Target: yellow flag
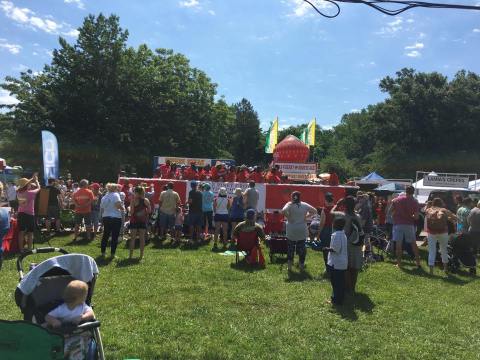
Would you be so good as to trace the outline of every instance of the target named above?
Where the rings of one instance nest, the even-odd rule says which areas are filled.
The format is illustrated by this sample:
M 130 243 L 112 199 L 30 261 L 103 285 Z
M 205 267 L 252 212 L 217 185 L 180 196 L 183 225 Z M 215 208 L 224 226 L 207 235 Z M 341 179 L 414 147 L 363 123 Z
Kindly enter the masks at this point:
M 274 150 L 278 140 L 278 117 L 277 117 L 272 124 L 266 137 L 265 152 L 266 153 L 273 153 Z
M 309 124 L 307 128 L 308 130 L 307 132 L 308 136 L 307 141 L 307 145 L 311 146 L 315 146 L 315 142 L 316 124 L 316 118 L 314 118 Z

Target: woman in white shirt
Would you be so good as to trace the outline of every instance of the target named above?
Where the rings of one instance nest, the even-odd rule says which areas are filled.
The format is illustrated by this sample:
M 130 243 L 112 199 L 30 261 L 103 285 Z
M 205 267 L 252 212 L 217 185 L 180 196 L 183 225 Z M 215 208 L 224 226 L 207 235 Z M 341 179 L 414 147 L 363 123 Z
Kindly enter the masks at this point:
M 229 212 L 231 204 L 227 196 L 227 191 L 225 187 L 221 187 L 219 190 L 218 197 L 214 201 L 214 220 L 215 224 L 214 245 L 214 249 L 218 248 L 217 247 L 217 243 L 220 232 L 222 229 L 223 239 L 223 247 L 226 247 L 228 232 Z
M 108 193 L 101 199 L 100 209 L 100 213 L 103 221 L 104 229 L 101 244 L 101 249 L 102 257 L 105 257 L 105 253 L 109 237 L 112 236 L 111 247 L 111 257 L 114 258 L 118 243 L 118 239 L 122 222 L 122 214 L 124 210 L 123 202 L 121 200 L 119 193 L 117 192 L 118 186 L 117 184 L 110 183 L 106 185 Z
M 288 251 L 287 255 L 288 263 L 288 271 L 291 271 L 293 263 L 295 252 L 299 255 L 299 268 L 303 272 L 306 255 L 305 243 L 308 236 L 308 229 L 306 219 L 307 216 L 317 215 L 317 211 L 314 207 L 307 203 L 301 201 L 301 192 L 296 191 L 291 194 L 291 201 L 286 204 L 282 210 L 283 215 L 287 218 L 286 231 L 288 242 Z

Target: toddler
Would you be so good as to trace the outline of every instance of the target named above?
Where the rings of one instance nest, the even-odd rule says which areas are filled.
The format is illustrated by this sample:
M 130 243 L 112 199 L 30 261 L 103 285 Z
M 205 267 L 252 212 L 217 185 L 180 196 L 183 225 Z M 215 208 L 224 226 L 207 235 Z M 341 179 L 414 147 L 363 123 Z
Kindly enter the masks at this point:
M 175 221 L 175 244 L 179 244 L 180 243 L 180 239 L 182 235 L 183 226 L 184 222 L 184 216 L 183 211 L 181 207 L 177 206 L 176 210 Z
M 345 289 L 345 272 L 348 265 L 347 242 L 347 238 L 344 231 L 345 223 L 345 218 L 341 217 L 334 220 L 333 225 L 334 232 L 332 233 L 330 246 L 323 249 L 324 251 L 328 251 L 328 255 L 327 268 L 330 274 L 331 283 L 333 292 L 330 303 L 334 305 L 341 305 L 343 304 Z
M 50 326 L 54 328 L 60 327 L 64 324 L 78 324 L 85 321 L 94 319 L 94 314 L 92 308 L 85 303 L 88 292 L 88 285 L 82 281 L 74 280 L 68 284 L 64 291 L 63 297 L 64 303 L 48 313 L 45 318 L 46 323 Z M 64 353 L 65 359 L 83 359 L 88 349 L 89 338 L 88 334 L 79 334 L 81 335 L 66 336 L 64 346 Z

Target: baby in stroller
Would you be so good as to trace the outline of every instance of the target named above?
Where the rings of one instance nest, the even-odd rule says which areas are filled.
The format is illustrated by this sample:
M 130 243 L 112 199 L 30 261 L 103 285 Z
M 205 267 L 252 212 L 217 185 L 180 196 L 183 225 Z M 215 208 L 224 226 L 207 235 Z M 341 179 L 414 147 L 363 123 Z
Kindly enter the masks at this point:
M 59 328 L 63 325 L 72 324 L 77 325 L 85 321 L 94 320 L 94 314 L 92 308 L 86 304 L 86 300 L 88 292 L 88 286 L 85 282 L 78 280 L 73 280 L 65 288 L 63 296 L 64 303 L 58 306 L 47 314 L 45 317 L 46 324 L 54 328 Z M 88 350 L 90 337 L 88 333 L 65 337 L 64 350 L 64 356 L 68 359 L 83 359 L 85 354 Z

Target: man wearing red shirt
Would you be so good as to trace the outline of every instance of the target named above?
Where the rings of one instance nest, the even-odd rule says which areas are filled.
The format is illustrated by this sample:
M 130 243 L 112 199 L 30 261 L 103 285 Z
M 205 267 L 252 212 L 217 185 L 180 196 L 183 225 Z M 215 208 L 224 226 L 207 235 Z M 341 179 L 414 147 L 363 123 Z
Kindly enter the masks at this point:
M 89 181 L 83 178 L 79 183 L 80 189 L 76 191 L 73 195 L 73 199 L 75 206 L 75 222 L 74 237 L 73 241 L 76 240 L 79 233 L 79 227 L 84 221 L 87 232 L 87 239 L 90 240 L 91 239 L 92 225 L 92 218 L 91 214 L 92 210 L 92 204 L 95 198 L 93 193 L 88 187 Z
M 209 180 L 211 176 L 210 173 L 210 165 L 207 164 L 207 165 L 198 172 L 199 180 L 202 181 Z
M 392 241 L 396 243 L 397 266 L 400 268 L 403 251 L 403 241 L 411 245 L 416 260 L 416 264 L 420 269 L 420 261 L 418 248 L 416 242 L 416 224 L 419 214 L 420 207 L 418 201 L 413 197 L 414 193 L 414 189 L 413 186 L 406 186 L 406 193 L 404 196 L 400 196 L 393 200 L 391 209 L 393 217 L 393 236 Z
M 236 174 L 236 181 L 239 182 L 247 182 L 248 178 L 248 171 L 245 165 L 243 165 L 240 167 L 240 171 Z
M 264 179 L 263 175 L 259 166 L 256 166 L 253 172 L 251 173 L 249 178 L 250 180 L 255 182 L 256 183 L 264 183 Z
M 165 164 L 160 165 L 159 172 L 160 178 L 161 178 L 165 179 L 169 177 L 170 169 L 170 160 L 166 160 Z
M 198 177 L 197 169 L 195 163 L 191 163 L 191 166 L 185 170 L 185 179 L 188 180 L 198 180 L 199 176 Z
M 329 171 L 330 176 L 329 179 L 328 184 L 331 186 L 338 186 L 339 184 L 339 180 L 338 176 L 333 168 L 330 168 Z
M 236 178 L 235 168 L 231 166 L 230 166 L 227 171 L 225 178 L 225 181 L 228 182 L 235 182 L 237 181 Z
M 276 168 L 272 168 L 267 174 L 265 178 L 265 182 L 271 184 L 277 184 L 281 182 L 281 178 L 279 177 L 277 173 Z

